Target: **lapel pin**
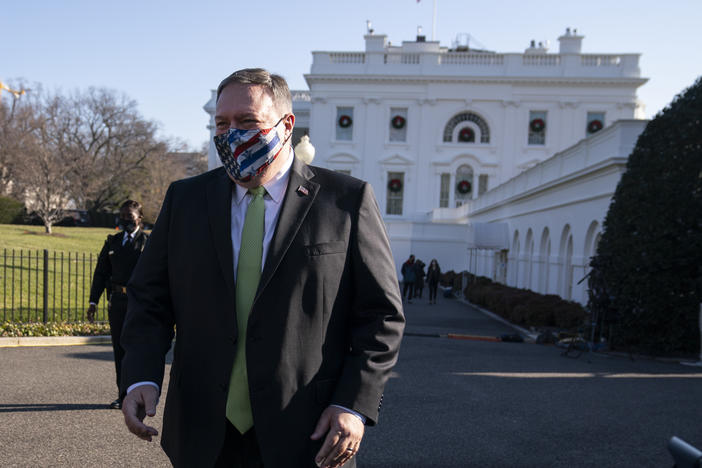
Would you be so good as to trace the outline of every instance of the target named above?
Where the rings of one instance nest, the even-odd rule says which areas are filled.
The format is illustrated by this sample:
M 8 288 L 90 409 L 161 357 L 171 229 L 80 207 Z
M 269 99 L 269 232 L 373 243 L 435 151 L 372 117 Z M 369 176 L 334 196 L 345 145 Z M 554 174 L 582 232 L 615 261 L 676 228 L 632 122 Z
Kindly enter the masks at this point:
M 297 192 L 301 194 L 302 195 L 307 196 L 309 193 L 308 189 L 301 185 L 297 188 Z

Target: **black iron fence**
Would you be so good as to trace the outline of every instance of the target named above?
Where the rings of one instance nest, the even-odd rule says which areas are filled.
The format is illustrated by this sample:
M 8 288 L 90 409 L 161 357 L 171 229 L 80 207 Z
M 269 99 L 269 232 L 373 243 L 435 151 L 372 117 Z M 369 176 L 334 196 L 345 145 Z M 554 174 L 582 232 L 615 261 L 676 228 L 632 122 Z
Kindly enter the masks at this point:
M 0 320 L 14 322 L 36 322 L 63 321 L 70 322 L 85 321 L 89 300 L 90 287 L 97 257 L 92 254 L 78 253 L 51 252 L 47 250 L 27 250 L 3 249 L 0 259 L 1 290 L 2 296 L 0 300 Z M 95 320 L 107 321 L 107 299 L 103 293 Z

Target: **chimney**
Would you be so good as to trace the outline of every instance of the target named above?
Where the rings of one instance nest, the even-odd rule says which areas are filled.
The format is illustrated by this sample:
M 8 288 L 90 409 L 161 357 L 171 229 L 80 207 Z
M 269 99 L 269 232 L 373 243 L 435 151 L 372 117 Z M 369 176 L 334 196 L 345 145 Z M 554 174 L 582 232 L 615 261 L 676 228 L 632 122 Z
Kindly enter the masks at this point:
M 581 54 L 583 35 L 577 35 L 577 29 L 574 29 L 572 33 L 570 28 L 566 28 L 566 33 L 558 38 L 559 42 L 559 54 Z

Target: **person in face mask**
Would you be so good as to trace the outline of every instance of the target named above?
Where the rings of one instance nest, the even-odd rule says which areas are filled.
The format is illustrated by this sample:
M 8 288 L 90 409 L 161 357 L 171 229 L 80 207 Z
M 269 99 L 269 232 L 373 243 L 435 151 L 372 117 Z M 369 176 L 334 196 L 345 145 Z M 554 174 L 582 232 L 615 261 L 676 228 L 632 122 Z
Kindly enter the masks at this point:
M 121 232 L 108 236 L 98 258 L 91 287 L 89 305 L 86 315 L 90 322 L 94 322 L 98 302 L 104 290 L 108 299 L 108 312 L 116 371 L 116 376 L 118 391 L 118 397 L 110 404 L 111 408 L 120 409 L 122 402 L 119 393 L 122 359 L 124 355 L 124 351 L 121 345 L 121 331 L 127 311 L 127 304 L 126 285 L 145 245 L 148 235 L 143 231 L 141 223 L 143 216 L 141 204 L 133 200 L 127 200 L 120 206 L 118 226 Z
M 290 92 L 284 78 L 261 69 L 244 69 L 225 78 L 217 89 L 214 142 L 223 167 L 171 184 L 150 239 L 128 285 L 129 309 L 121 337 L 125 353 L 122 372 L 123 411 L 129 431 L 149 442 L 159 432 L 143 417 L 154 416 L 163 386 L 165 355 L 177 330 L 160 442 L 174 466 L 238 466 L 275 468 L 354 467 L 365 426 L 377 422 L 384 387 L 397 356 L 405 322 L 395 266 L 379 208 L 369 184 L 346 175 L 305 164 L 295 156 L 290 143 L 295 121 Z

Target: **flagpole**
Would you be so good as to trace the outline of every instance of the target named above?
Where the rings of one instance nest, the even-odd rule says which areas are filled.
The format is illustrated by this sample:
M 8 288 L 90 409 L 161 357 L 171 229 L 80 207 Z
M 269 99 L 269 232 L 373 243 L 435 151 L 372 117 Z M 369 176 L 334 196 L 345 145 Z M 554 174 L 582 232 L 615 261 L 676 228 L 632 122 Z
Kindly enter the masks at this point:
M 436 21 L 437 4 L 437 0 L 433 0 L 433 8 L 432 29 L 432 41 L 436 40 L 435 39 Z

